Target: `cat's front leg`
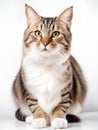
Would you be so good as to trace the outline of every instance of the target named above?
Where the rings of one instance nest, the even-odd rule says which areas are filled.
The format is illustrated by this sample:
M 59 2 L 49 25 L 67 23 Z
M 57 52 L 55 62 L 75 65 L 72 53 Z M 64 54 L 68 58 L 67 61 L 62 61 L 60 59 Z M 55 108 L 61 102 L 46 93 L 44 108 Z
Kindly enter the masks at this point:
M 45 114 L 41 107 L 38 105 L 38 101 L 37 100 L 30 97 L 29 96 L 26 100 L 26 102 L 29 108 L 32 113 L 32 115 L 26 118 L 26 120 L 28 123 L 32 123 L 33 127 L 36 128 L 43 128 L 47 126 L 47 123 L 45 118 Z
M 66 112 L 65 114 L 64 110 L 62 110 L 61 106 L 58 106 L 53 110 L 51 120 L 51 124 L 52 128 L 58 129 L 63 128 L 67 128 L 67 121 L 65 117 L 66 117 Z
M 70 100 L 67 96 L 66 100 L 61 101 L 57 107 L 56 106 L 52 112 L 51 117 L 51 124 L 52 128 L 59 129 L 63 128 L 67 128 L 68 124 L 66 117 L 66 115 L 71 103 L 72 103 L 71 98 Z

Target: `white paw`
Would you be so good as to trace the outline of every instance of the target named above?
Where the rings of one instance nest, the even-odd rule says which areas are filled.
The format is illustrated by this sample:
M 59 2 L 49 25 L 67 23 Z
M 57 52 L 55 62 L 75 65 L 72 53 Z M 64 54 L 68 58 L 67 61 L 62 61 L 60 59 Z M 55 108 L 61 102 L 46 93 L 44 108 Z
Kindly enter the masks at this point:
M 67 120 L 62 118 L 54 118 L 51 123 L 52 128 L 58 129 L 63 128 L 61 129 L 66 128 L 67 128 Z
M 46 126 L 46 120 L 43 118 L 35 118 L 37 119 L 33 119 L 32 124 L 34 128 L 45 128 Z
M 27 122 L 25 123 L 31 124 L 33 121 L 33 116 L 27 116 L 25 121 Z

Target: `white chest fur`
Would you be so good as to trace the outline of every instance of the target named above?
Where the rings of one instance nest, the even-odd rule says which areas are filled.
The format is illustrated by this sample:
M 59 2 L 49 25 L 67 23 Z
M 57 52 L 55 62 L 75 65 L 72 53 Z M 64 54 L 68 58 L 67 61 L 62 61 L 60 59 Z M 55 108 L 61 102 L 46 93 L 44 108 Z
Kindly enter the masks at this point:
M 63 74 L 66 68 L 62 66 L 62 67 L 58 65 L 54 65 L 46 66 L 42 64 L 42 65 L 35 62 L 25 62 L 23 67 L 24 69 L 26 80 L 26 84 L 28 89 L 34 96 L 34 97 L 38 99 L 38 102 L 41 107 L 42 107 L 45 112 L 50 113 L 56 105 L 60 102 L 61 98 L 61 94 L 60 92 L 66 85 L 67 84 L 63 82 Z

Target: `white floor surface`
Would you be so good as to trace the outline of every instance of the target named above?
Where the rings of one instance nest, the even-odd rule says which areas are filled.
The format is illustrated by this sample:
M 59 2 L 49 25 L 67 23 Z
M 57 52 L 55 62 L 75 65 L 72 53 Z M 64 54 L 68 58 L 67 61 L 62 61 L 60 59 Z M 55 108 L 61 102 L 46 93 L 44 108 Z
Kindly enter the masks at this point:
M 98 130 L 98 112 L 91 112 L 87 113 L 87 112 L 85 113 L 81 113 L 80 116 L 82 120 L 80 123 L 77 123 L 69 124 L 67 129 L 65 130 Z M 0 117 L 0 130 L 34 130 L 32 126 L 32 125 L 24 123 L 25 122 L 21 122 L 16 119 L 12 117 L 10 119 L 3 117 L 2 116 L 2 120 Z M 54 130 L 50 127 L 46 127 L 48 128 L 40 129 L 43 130 Z

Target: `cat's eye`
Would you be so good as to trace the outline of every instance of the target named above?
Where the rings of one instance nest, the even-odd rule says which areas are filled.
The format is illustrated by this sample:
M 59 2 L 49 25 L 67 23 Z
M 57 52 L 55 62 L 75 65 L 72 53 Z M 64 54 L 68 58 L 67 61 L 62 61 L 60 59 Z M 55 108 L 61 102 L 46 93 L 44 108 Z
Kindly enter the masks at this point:
M 40 31 L 38 30 L 37 29 L 34 33 L 36 37 L 41 37 L 42 35 Z
M 55 31 L 52 33 L 52 37 L 55 38 L 59 36 L 60 34 L 60 32 L 59 31 Z

